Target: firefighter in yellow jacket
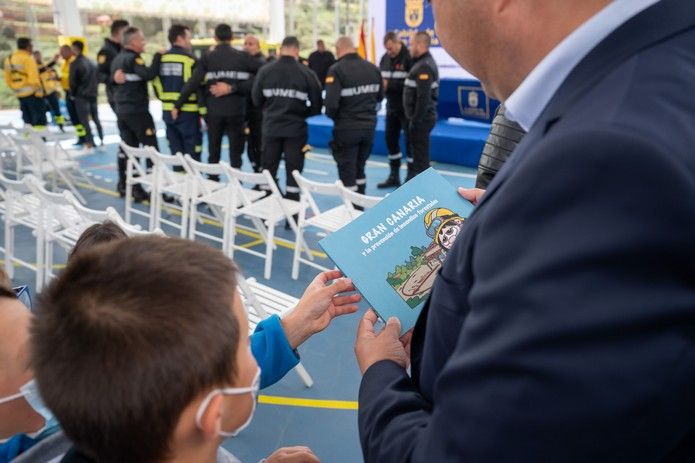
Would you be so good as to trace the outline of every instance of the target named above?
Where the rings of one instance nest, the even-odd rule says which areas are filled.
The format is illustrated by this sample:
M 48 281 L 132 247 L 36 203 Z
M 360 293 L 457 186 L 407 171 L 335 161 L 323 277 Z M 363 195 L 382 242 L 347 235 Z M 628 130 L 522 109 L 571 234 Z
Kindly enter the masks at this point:
M 37 127 L 42 127 L 47 124 L 45 104 L 43 100 L 43 92 L 39 76 L 38 66 L 32 54 L 32 41 L 28 38 L 22 37 L 17 40 L 17 50 L 4 62 L 4 73 L 5 81 L 10 89 L 12 89 L 19 101 L 24 123 Z
M 39 68 L 39 75 L 44 95 L 44 100 L 50 113 L 52 114 L 54 123 L 64 132 L 64 118 L 61 112 L 59 102 L 60 98 L 60 94 L 59 90 L 61 83 L 55 68 L 59 55 L 54 56 L 53 60 L 47 63 L 43 63 L 41 52 L 35 50 L 33 54 Z

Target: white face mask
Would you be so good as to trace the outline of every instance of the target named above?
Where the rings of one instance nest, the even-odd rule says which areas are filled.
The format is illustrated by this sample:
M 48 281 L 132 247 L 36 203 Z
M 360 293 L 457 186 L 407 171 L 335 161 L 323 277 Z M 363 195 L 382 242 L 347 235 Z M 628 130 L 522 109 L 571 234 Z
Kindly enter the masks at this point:
M 257 372 L 252 382 L 251 386 L 247 387 L 233 388 L 222 388 L 213 390 L 208 394 L 200 405 L 196 415 L 196 424 L 198 428 L 202 428 L 201 423 L 202 417 L 209 404 L 213 397 L 219 394 L 226 395 L 237 395 L 251 393 L 253 398 L 252 409 L 247 419 L 243 424 L 233 431 L 218 431 L 218 435 L 225 437 L 234 437 L 248 427 L 252 420 L 255 412 L 257 401 L 258 392 L 260 387 L 261 369 L 257 366 Z
M 37 385 L 34 379 L 30 379 L 27 383 L 20 387 L 20 392 L 0 399 L 0 405 L 20 398 L 24 398 L 34 411 L 38 414 L 43 417 L 45 421 L 44 426 L 35 432 L 26 435 L 32 438 L 37 438 L 46 431 L 51 430 L 57 426 L 57 421 L 52 413 L 45 405 L 39 393 Z

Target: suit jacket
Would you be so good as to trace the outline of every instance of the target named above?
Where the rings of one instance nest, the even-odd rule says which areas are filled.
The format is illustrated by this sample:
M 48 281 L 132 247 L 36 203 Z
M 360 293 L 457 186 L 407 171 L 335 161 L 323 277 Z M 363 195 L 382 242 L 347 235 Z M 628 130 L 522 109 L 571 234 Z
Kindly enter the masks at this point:
M 364 456 L 368 462 L 695 462 L 695 45 L 695 4 L 690 0 L 662 0 L 613 32 L 573 70 L 493 182 L 449 254 L 413 333 L 411 377 L 392 361 L 380 361 L 365 372 L 359 393 L 359 430 Z

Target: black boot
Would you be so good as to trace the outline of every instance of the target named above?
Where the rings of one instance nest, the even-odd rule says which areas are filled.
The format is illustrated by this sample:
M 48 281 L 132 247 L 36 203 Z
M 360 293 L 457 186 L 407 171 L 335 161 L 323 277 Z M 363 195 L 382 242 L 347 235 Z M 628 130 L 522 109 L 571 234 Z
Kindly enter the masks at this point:
M 390 168 L 390 172 L 389 176 L 385 181 L 378 184 L 376 188 L 382 189 L 387 188 L 398 187 L 401 185 L 399 172 L 400 170 L 400 160 L 397 165 L 391 162 Z
M 144 190 L 144 188 L 139 184 L 135 184 L 133 187 L 132 196 L 134 201 L 138 203 L 139 203 L 150 200 L 150 196 L 148 192 Z
M 126 187 L 125 182 L 124 180 L 120 180 L 117 185 L 117 191 L 120 197 L 122 198 L 126 196 Z
M 416 174 L 413 165 L 409 163 L 407 167 L 407 173 L 406 177 L 405 182 L 407 182 L 412 179 Z

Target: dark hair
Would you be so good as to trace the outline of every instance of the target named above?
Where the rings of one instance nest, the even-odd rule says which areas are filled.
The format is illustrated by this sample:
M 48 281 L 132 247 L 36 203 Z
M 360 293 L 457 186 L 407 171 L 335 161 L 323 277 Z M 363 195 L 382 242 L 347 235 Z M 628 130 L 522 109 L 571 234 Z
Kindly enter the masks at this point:
M 65 44 L 60 47 L 60 50 L 70 50 L 72 52 L 71 46 L 66 44 Z
M 224 42 L 228 42 L 232 40 L 232 27 L 227 24 L 220 24 L 216 26 L 214 33 L 215 37 L 220 41 Z
M 385 34 L 383 41 L 384 45 L 389 41 L 396 42 L 400 41 L 397 35 L 394 31 L 390 31 Z
M 32 42 L 30 38 L 25 37 L 21 37 L 17 39 L 17 48 L 21 50 L 26 50 L 30 47 Z
M 122 32 L 122 30 L 126 28 L 130 25 L 128 21 L 126 20 L 121 19 L 117 19 L 112 22 L 110 31 L 112 37 Z
M 281 46 L 284 47 L 295 48 L 299 49 L 300 48 L 300 44 L 296 36 L 288 36 L 283 39 Z
M 318 41 L 317 39 L 316 45 L 319 46 L 325 46 L 325 44 L 324 40 L 320 39 Z
M 110 243 L 109 242 L 128 238 L 127 234 L 114 222 L 108 220 L 101 223 L 95 224 L 87 228 L 79 237 L 70 253 L 68 260 L 72 260 L 77 254 L 100 244 Z
M 119 240 L 81 252 L 72 259 L 64 270 L 41 294 L 31 330 L 31 358 L 36 380 L 44 402 L 54 413 L 66 435 L 82 453 L 102 463 L 159 461 L 167 456 L 173 432 L 183 410 L 197 397 L 211 388 L 227 385 L 236 375 L 236 355 L 241 327 L 231 308 L 236 284 L 236 268 L 232 261 L 217 250 L 196 242 L 156 236 L 146 236 Z
M 85 46 L 83 42 L 79 40 L 76 40 L 72 42 L 72 47 L 78 50 L 80 54 L 84 51 L 84 48 Z
M 123 33 L 122 43 L 127 46 L 131 40 L 133 36 L 140 32 L 140 29 L 136 27 L 130 26 L 131 27 L 127 27 Z
M 420 31 L 416 33 L 415 38 L 415 39 L 424 43 L 429 47 L 431 44 L 432 39 L 430 34 L 424 31 Z
M 175 24 L 170 27 L 168 33 L 168 41 L 173 45 L 179 36 L 180 37 L 185 36 L 186 31 L 192 30 L 187 26 L 180 24 Z

